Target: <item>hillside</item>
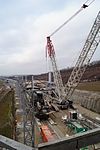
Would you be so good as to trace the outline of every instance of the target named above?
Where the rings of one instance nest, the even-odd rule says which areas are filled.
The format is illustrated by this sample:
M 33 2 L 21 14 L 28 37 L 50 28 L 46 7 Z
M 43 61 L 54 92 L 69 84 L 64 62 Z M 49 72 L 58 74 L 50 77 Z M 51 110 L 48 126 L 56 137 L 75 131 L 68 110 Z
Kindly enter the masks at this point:
M 95 61 L 91 63 L 90 64 L 87 68 L 81 80 L 81 82 L 89 82 L 96 81 L 100 81 L 100 61 Z M 69 77 L 73 69 L 73 68 L 74 67 L 60 70 L 62 78 L 64 84 L 67 83 Z M 34 75 L 34 79 L 37 80 L 46 80 L 47 82 L 48 78 L 48 73 L 43 73 L 45 74 Z M 27 75 L 27 80 L 31 80 L 32 75 Z M 10 76 L 12 77 L 8 77 L 12 79 L 17 78 L 14 76 Z M 53 80 L 53 73 L 52 75 L 52 82 Z
M 77 88 L 77 89 L 82 90 L 89 91 L 100 92 L 100 81 L 94 81 L 92 82 L 84 82 L 79 84 Z
M 91 63 L 90 64 L 87 68 L 81 80 L 81 82 L 92 81 L 99 81 L 100 79 L 100 61 L 96 61 Z M 70 69 L 62 69 L 61 71 L 61 75 L 64 83 L 66 83 L 71 73 L 73 68 L 68 68 Z M 35 74 L 34 79 L 44 80 L 48 80 L 48 74 L 41 74 L 40 75 L 36 75 Z M 27 77 L 30 79 L 31 76 Z M 52 79 L 53 81 L 53 77 L 52 75 Z
M 1 93 L 0 91 L 0 134 L 8 137 L 12 138 L 13 127 L 12 123 L 13 123 L 12 111 L 13 112 L 12 102 L 14 94 L 14 92 L 10 90 L 7 90 L 5 86 L 5 91 L 3 86 Z

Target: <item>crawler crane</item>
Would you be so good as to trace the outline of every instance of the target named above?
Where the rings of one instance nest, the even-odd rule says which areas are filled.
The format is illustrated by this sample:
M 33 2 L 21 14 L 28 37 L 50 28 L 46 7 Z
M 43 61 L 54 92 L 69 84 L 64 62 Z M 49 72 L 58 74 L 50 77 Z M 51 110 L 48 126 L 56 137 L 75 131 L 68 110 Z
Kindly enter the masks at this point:
M 100 11 L 98 14 L 93 25 L 85 43 L 85 44 L 78 59 L 74 68 L 69 78 L 67 83 L 64 88 L 60 72 L 58 69 L 56 61 L 56 56 L 55 52 L 54 47 L 50 38 L 52 36 L 57 32 L 66 24 L 72 19 L 81 11 L 90 5 L 93 1 L 87 5 L 86 3 L 84 4 L 83 5 L 80 10 L 79 10 L 63 24 L 58 28 L 49 36 L 47 38 L 47 47 L 48 55 L 50 58 L 52 64 L 54 80 L 56 86 L 56 90 L 59 97 L 58 102 L 62 105 L 67 105 L 68 107 L 72 106 L 72 102 L 70 101 L 70 97 L 71 97 L 76 87 L 79 83 L 90 61 L 100 41 Z M 88 1 L 85 2 L 89 2 L 89 0 Z

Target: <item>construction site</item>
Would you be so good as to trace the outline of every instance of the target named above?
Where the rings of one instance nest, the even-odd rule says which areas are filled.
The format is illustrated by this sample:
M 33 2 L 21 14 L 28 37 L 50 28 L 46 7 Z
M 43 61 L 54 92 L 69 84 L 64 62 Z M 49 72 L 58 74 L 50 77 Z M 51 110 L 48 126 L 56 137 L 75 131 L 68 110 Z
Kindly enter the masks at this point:
M 96 51 L 97 47 L 99 47 L 100 39 L 100 11 L 96 13 L 95 19 L 90 30 L 82 49 L 74 66 L 71 70 L 67 82 L 64 82 L 61 71 L 58 68 L 56 52 L 54 42 L 53 44 L 52 38 L 57 32 L 61 32 L 61 29 L 65 26 L 79 14 L 90 6 L 94 1 L 88 1 L 83 4 L 79 10 L 75 12 L 75 13 L 48 36 L 47 35 L 46 50 L 46 59 L 49 59 L 53 70 L 46 74 L 48 80 L 36 79 L 34 75 L 19 75 L 7 77 L 0 77 L 4 84 L 3 86 L 7 88 L 8 87 L 7 91 L 14 91 L 14 99 L 13 106 L 14 110 L 13 119 L 13 134 L 12 139 L 8 138 L 4 136 L 0 135 L 0 149 L 4 149 L 33 150 L 58 150 L 56 149 L 63 150 L 99 150 L 100 148 L 100 84 L 99 75 L 98 77 L 94 75 L 93 81 L 90 81 L 83 78 L 84 74 L 89 66 L 91 61 L 92 57 Z M 85 84 L 90 83 L 95 82 L 98 87 L 98 91 L 88 91 L 88 88 L 82 91 L 81 92 L 80 87 L 83 83 Z M 2 87 L 0 92 L 5 91 Z M 99 73 L 100 69 L 99 67 L 98 71 Z M 66 74 L 64 78 L 66 79 Z

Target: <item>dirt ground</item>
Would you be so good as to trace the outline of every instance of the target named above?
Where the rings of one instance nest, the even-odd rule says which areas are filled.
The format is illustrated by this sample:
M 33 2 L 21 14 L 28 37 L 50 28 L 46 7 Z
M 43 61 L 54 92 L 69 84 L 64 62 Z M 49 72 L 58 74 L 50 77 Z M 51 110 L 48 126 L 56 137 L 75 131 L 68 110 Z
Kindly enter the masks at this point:
M 90 118 L 95 119 L 97 117 L 99 117 L 100 119 L 100 114 L 97 113 L 87 109 L 83 107 L 78 104 L 75 104 L 75 107 L 78 109 L 80 113 L 90 117 Z

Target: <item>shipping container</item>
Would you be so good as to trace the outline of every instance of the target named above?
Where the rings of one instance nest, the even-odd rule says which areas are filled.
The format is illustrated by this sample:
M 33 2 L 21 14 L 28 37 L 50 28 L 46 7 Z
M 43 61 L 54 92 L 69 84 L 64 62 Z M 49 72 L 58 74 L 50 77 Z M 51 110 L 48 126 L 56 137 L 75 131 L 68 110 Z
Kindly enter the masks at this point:
M 42 136 L 44 142 L 49 142 L 54 140 L 54 136 L 53 135 L 51 130 L 50 132 L 50 128 L 46 125 L 43 125 L 40 127 Z

